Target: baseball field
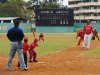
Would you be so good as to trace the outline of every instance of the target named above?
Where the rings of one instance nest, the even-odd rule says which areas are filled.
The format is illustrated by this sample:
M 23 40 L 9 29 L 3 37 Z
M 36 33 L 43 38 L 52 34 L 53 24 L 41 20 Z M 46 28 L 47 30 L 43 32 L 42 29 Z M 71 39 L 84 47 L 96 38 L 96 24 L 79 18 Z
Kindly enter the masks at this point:
M 13 67 L 12 71 L 7 71 L 6 68 L 8 57 L 10 47 L 10 41 L 7 39 L 6 34 L 7 33 L 1 33 L 0 36 L 0 75 L 100 75 L 100 41 L 97 40 L 97 39 L 93 41 L 92 39 L 91 44 L 91 49 L 87 50 L 88 49 L 82 49 L 82 47 L 76 47 L 78 39 L 75 39 L 76 35 L 76 33 L 44 33 L 45 41 L 41 41 L 37 44 L 39 44 L 39 47 L 36 48 L 37 56 L 38 63 L 28 63 L 29 69 L 28 71 L 21 71 L 23 70 L 16 68 L 18 60 L 17 53 L 13 60 Z M 32 41 L 33 42 L 34 37 L 33 37 L 32 33 L 25 33 L 25 37 L 26 35 L 29 39 L 29 45 Z M 38 34 L 40 33 L 36 33 L 36 36 L 40 35 Z

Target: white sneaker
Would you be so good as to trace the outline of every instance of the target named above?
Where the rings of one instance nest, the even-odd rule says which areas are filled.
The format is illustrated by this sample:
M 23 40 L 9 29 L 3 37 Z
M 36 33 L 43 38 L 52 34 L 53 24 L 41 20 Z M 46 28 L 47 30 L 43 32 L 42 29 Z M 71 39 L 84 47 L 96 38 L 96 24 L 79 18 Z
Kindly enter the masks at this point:
M 25 68 L 22 70 L 27 71 L 28 71 L 28 68 Z
M 12 70 L 12 68 L 8 67 L 7 66 L 7 70 L 10 71 Z
M 29 69 L 29 67 L 26 68 Z

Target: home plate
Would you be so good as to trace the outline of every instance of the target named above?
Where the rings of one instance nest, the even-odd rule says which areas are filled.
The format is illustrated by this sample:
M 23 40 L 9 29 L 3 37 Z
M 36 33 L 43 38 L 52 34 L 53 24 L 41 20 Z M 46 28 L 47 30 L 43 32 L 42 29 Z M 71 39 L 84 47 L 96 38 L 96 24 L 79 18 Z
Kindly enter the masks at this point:
M 45 62 L 37 62 L 41 64 L 47 63 Z

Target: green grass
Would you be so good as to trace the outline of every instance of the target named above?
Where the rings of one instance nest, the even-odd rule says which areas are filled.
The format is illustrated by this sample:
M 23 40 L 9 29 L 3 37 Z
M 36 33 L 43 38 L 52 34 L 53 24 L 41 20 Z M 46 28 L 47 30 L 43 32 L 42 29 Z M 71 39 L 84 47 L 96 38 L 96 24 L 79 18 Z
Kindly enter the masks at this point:
M 77 42 L 76 38 L 75 40 L 76 34 L 74 33 L 44 33 L 45 38 L 45 42 L 39 42 L 39 47 L 36 48 L 35 50 L 36 50 L 38 55 L 42 55 L 55 52 L 58 51 L 59 51 L 72 47 L 74 44 L 75 46 Z M 6 38 L 6 34 L 0 34 L 0 56 L 8 56 L 10 47 L 10 41 Z M 100 47 L 98 47 L 94 48 L 94 49 L 82 52 L 81 58 L 82 57 L 100 57 Z M 34 37 L 33 37 L 32 33 L 25 33 L 25 37 L 26 35 L 29 39 L 29 45 L 32 41 L 33 42 Z M 40 34 L 37 33 L 36 35 L 38 36 Z
M 97 47 L 91 50 L 85 52 L 80 56 L 85 57 L 100 57 L 100 46 L 98 47 Z
M 71 47 L 73 46 L 71 45 L 75 45 L 76 42 L 75 37 L 76 36 L 75 33 L 44 33 L 45 38 L 45 42 L 41 42 L 43 41 L 39 42 L 39 47 L 36 48 L 36 50 L 39 56 L 40 55 L 46 54 L 61 50 Z M 10 47 L 9 49 L 10 45 L 10 41 L 6 38 L 6 39 L 4 39 L 0 40 L 0 55 L 8 55 L 9 51 Z M 33 43 L 33 38 L 34 38 L 32 34 L 33 33 L 26 33 L 25 36 L 27 36 L 29 39 L 29 45 L 32 41 Z M 6 34 L 0 34 L 0 36 L 4 37 L 5 38 L 6 36 Z M 37 36 L 40 34 L 36 34 Z
M 44 43 L 40 43 L 40 45 L 37 49 L 38 54 L 48 54 L 48 53 L 57 51 L 62 50 L 66 48 L 72 47 L 72 44 L 76 43 L 75 42 L 75 40 L 72 38 L 74 38 L 72 33 L 72 35 L 70 34 L 52 34 L 48 33 L 50 34 L 45 34 L 46 38 L 45 36 L 45 42 Z M 72 39 L 69 38 L 71 37 Z M 71 35 L 72 36 L 70 36 L 70 35 Z

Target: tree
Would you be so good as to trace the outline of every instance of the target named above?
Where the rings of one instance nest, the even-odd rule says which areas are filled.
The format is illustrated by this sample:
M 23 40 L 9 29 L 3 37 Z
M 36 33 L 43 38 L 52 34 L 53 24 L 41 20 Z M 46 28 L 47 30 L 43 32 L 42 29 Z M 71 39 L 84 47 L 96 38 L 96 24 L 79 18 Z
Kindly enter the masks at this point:
M 0 0 L 0 3 L 4 3 L 8 1 L 6 0 Z
M 9 0 L 9 1 L 3 4 L 0 4 L 0 16 L 3 17 L 18 17 L 29 18 L 31 14 L 32 15 L 33 15 L 31 10 L 29 10 L 28 11 L 27 6 L 30 6 L 32 4 L 29 2 L 25 2 L 22 0 Z M 28 14 L 28 15 L 27 16 L 27 14 Z M 29 14 L 30 14 L 30 15 L 29 16 Z
M 60 8 L 60 4 L 55 1 L 53 2 L 45 0 L 43 1 L 41 1 L 40 4 L 40 8 L 43 9 L 56 9 Z

